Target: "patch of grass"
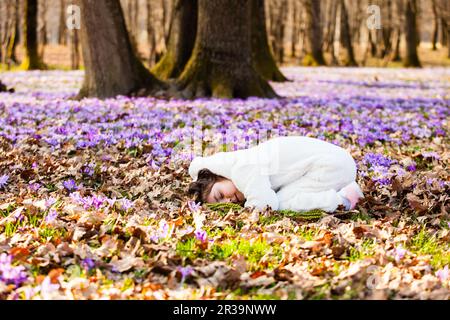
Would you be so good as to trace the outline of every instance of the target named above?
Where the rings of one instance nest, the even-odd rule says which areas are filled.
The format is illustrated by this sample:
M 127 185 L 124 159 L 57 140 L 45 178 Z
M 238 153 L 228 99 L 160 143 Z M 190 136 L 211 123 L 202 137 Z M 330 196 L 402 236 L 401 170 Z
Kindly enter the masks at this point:
M 357 213 L 350 216 L 350 220 L 357 221 L 361 220 L 367 222 L 368 222 L 373 219 L 372 218 L 368 213 L 360 212 Z
M 19 225 L 20 227 L 20 222 L 9 222 L 5 224 L 4 233 L 7 238 L 11 237 L 17 232 Z
M 39 233 L 40 236 L 42 241 L 50 241 L 55 238 L 59 238 L 64 236 L 66 232 L 65 231 L 64 229 L 58 229 L 47 227 L 42 227 L 44 228 L 40 228 Z
M 430 255 L 431 257 L 430 263 L 433 268 L 438 269 L 450 264 L 450 249 L 449 244 L 440 243 L 438 239 L 427 231 L 424 226 L 411 240 L 409 248 L 413 253 L 420 255 Z
M 257 270 L 262 269 L 261 260 L 267 253 L 272 252 L 267 262 L 267 268 L 271 269 L 282 260 L 282 250 L 278 244 L 269 244 L 263 240 L 258 240 L 251 243 L 250 241 L 241 239 L 233 239 L 235 240 L 228 241 L 222 244 L 214 244 L 211 249 L 210 256 L 213 260 L 224 260 L 236 253 L 245 257 L 251 271 L 252 270 Z
M 16 206 L 14 205 L 9 205 L 6 209 L 2 210 L 0 210 L 0 214 L 2 217 L 6 217 L 10 215 L 12 211 L 13 212 L 16 208 Z
M 347 257 L 346 259 L 352 262 L 357 261 L 363 259 L 367 257 L 373 256 L 375 247 L 376 247 L 376 240 L 372 239 L 367 239 L 362 242 L 363 243 L 359 243 L 354 246 L 349 248 L 348 252 Z
M 221 215 L 226 215 L 230 210 L 233 211 L 239 211 L 243 209 L 243 207 L 238 204 L 232 203 L 207 203 L 206 206 L 207 208 L 220 214 Z
M 320 231 L 312 228 L 308 228 L 304 226 L 297 231 L 299 236 L 307 241 L 312 241 L 318 234 L 319 232 Z
M 328 283 L 322 285 L 314 287 L 314 291 L 309 295 L 305 298 L 312 300 L 322 300 L 327 298 L 329 294 L 330 290 L 330 284 Z
M 269 225 L 275 223 L 280 220 L 284 219 L 285 217 L 296 220 L 311 221 L 318 220 L 326 214 L 323 210 L 317 209 L 315 210 L 301 212 L 290 210 L 285 210 L 275 211 L 275 213 L 271 215 L 264 216 L 260 216 L 259 222 L 264 225 Z
M 197 258 L 207 257 L 210 260 L 219 260 L 223 261 L 235 254 L 241 255 L 245 257 L 250 270 L 253 271 L 259 270 L 267 268 L 272 269 L 282 260 L 282 250 L 278 244 L 269 244 L 264 240 L 257 240 L 251 243 L 249 240 L 239 239 L 226 240 L 222 243 L 214 243 L 209 249 L 205 250 L 199 247 L 195 238 L 190 238 L 184 241 L 179 241 L 176 246 L 176 250 L 179 255 L 193 260 Z M 261 258 L 270 252 L 270 255 L 264 263 L 261 262 Z
M 199 256 L 199 252 L 197 252 L 196 247 L 196 239 L 194 238 L 190 238 L 184 241 L 179 241 L 176 246 L 176 251 L 181 257 L 185 257 L 190 259 L 193 260 Z
M 223 229 L 219 228 L 215 228 L 213 229 L 211 228 L 206 230 L 207 233 L 209 237 L 211 237 L 222 236 L 224 233 L 227 237 L 231 236 L 235 236 L 237 232 L 236 231 L 235 229 L 229 226 L 228 226 Z

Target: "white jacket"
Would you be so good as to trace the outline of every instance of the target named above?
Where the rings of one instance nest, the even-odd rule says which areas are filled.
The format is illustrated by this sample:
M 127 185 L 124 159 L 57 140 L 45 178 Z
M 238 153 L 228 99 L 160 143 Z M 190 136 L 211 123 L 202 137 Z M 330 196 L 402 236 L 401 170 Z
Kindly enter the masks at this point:
M 262 209 L 269 205 L 273 210 L 278 210 L 280 206 L 278 197 L 276 193 L 282 188 L 298 180 L 310 171 L 319 169 L 329 163 L 346 163 L 353 167 L 356 175 L 356 166 L 352 157 L 345 149 L 321 140 L 305 137 L 290 136 L 275 138 L 248 149 L 231 152 L 220 152 L 208 157 L 197 157 L 190 163 L 189 174 L 195 181 L 199 171 L 205 168 L 216 174 L 231 180 L 244 195 L 246 199 L 245 206 Z

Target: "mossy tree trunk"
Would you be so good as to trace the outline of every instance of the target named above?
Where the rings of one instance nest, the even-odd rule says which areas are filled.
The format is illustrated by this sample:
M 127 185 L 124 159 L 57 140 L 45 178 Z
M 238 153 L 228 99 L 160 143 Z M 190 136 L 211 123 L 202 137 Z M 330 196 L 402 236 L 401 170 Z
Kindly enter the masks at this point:
M 83 86 L 78 96 L 79 98 L 90 97 L 106 98 L 121 95 L 129 95 L 144 91 L 149 92 L 159 87 L 160 83 L 143 65 L 133 51 L 131 43 L 126 27 L 123 12 L 119 0 L 100 1 L 96 0 L 79 0 L 82 20 L 81 33 L 81 39 L 85 69 L 85 77 Z
M 44 63 L 40 59 L 38 51 L 38 36 L 37 32 L 38 20 L 38 0 L 25 0 L 24 5 L 24 9 L 25 15 L 23 29 L 25 35 L 24 40 L 24 46 L 26 50 L 26 54 L 24 59 L 22 63 L 22 69 L 27 70 L 31 70 L 44 69 L 45 67 Z
M 307 34 L 306 45 L 307 52 L 305 57 L 303 60 L 303 64 L 308 65 L 314 65 L 314 66 L 326 64 L 323 54 L 323 37 L 321 23 L 321 13 L 320 0 L 303 0 L 304 7 L 306 14 L 306 29 Z
M 176 0 L 172 13 L 171 23 L 168 42 L 168 47 L 166 52 L 161 59 L 151 71 L 160 79 L 165 80 L 178 77 L 184 69 L 185 66 L 191 56 L 195 42 L 197 30 L 197 26 L 198 4 L 197 0 Z
M 275 92 L 264 78 L 255 70 L 252 60 L 251 31 L 251 1 L 233 0 L 198 0 L 199 8 L 197 36 L 192 55 L 183 72 L 177 81 L 177 88 L 182 91 L 182 96 L 187 98 L 202 97 L 235 98 L 246 98 L 251 96 L 266 97 L 276 97 Z
M 405 21 L 405 26 L 406 48 L 406 53 L 405 58 L 403 64 L 406 67 L 422 67 L 418 56 L 417 49 L 418 42 L 417 25 L 417 5 L 416 0 L 406 0 Z
M 281 72 L 277 66 L 269 46 L 266 24 L 266 20 L 264 0 L 251 0 L 252 4 L 252 25 L 251 29 L 252 37 L 252 54 L 254 67 L 259 74 L 268 80 L 279 82 L 287 81 L 287 79 Z

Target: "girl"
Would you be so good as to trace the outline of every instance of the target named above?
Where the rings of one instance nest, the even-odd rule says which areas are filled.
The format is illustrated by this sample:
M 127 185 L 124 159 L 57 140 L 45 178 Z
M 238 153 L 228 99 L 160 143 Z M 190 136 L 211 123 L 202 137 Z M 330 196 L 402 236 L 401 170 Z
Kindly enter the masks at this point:
M 321 140 L 305 137 L 290 136 L 272 139 L 252 148 L 230 152 L 221 152 L 208 157 L 196 157 L 189 166 L 189 174 L 194 179 L 189 188 L 189 193 L 196 196 L 196 201 L 202 203 L 233 202 L 260 209 L 264 209 L 268 206 L 275 210 L 308 211 L 314 209 L 321 209 L 328 212 L 334 212 L 341 204 L 348 210 L 354 209 L 359 199 L 363 197 L 362 191 L 356 182 L 356 165 L 351 155 L 344 149 Z

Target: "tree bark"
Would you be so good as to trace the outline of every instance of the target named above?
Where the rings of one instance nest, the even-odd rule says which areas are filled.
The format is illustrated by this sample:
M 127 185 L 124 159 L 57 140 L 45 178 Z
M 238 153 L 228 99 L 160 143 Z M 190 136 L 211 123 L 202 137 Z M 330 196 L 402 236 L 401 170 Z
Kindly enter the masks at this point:
M 189 59 L 191 56 L 194 46 L 196 37 L 197 28 L 198 4 L 197 0 L 176 0 L 172 13 L 171 24 L 167 50 L 162 58 L 152 70 L 152 71 L 159 79 L 166 80 L 170 78 L 176 78 L 180 75 Z
M 149 50 L 149 57 L 148 55 L 149 65 L 151 66 L 155 63 L 156 53 L 156 37 L 155 30 L 153 25 L 154 21 L 153 22 L 152 6 L 151 1 L 153 0 L 148 0 L 146 1 L 147 9 L 147 31 Z
M 58 39 L 58 43 L 61 45 L 66 45 L 67 43 L 66 23 L 66 18 L 65 20 L 66 14 L 66 5 L 65 0 L 60 0 L 60 11 L 59 24 Z
M 253 65 L 257 72 L 267 80 L 279 82 L 287 81 L 287 79 L 281 72 L 277 66 L 269 46 L 266 24 L 266 20 L 264 0 L 251 0 L 252 4 L 252 20 L 251 33 L 252 51 Z
M 291 7 L 292 13 L 292 21 L 291 42 L 291 57 L 294 58 L 296 57 L 297 48 L 297 44 L 299 40 L 299 23 L 300 25 L 299 16 L 299 12 L 298 3 L 296 0 L 292 0 L 291 4 L 292 8 Z
M 433 18 L 433 25 L 432 44 L 432 49 L 433 51 L 437 50 L 437 46 L 439 25 L 439 17 L 437 12 L 436 1 L 437 0 L 432 0 L 432 4 Z
M 14 93 L 14 89 L 10 88 L 12 89 L 8 89 L 7 86 L 0 81 L 0 92 L 5 92 Z
M 246 98 L 251 96 L 268 97 L 276 97 L 275 93 L 266 80 L 262 78 L 254 68 L 252 63 L 251 28 L 251 2 L 246 0 L 199 0 L 199 9 L 197 35 L 195 46 L 191 57 L 185 69 L 177 81 L 177 87 L 181 90 L 184 97 L 189 98 L 210 96 L 218 98 Z
M 304 7 L 306 14 L 306 24 L 307 42 L 306 40 L 307 52 L 305 57 L 303 60 L 303 64 L 316 66 L 319 65 L 325 65 L 326 63 L 323 54 L 322 45 L 323 45 L 322 41 L 323 35 L 322 36 L 321 17 L 320 0 L 303 0 Z
M 417 26 L 416 22 L 417 18 L 417 5 L 416 0 L 406 0 L 405 21 L 406 50 L 406 55 L 403 64 L 406 67 L 422 67 L 418 56 L 417 49 L 417 44 L 418 40 L 417 33 Z
M 72 70 L 78 70 L 80 67 L 80 61 L 79 42 L 79 30 L 75 29 L 73 29 L 71 35 L 71 66 Z
M 344 66 L 358 66 L 354 56 L 354 52 L 352 42 L 352 38 L 350 33 L 350 29 L 349 20 L 347 9 L 345 4 L 345 0 L 340 0 L 341 14 L 341 34 L 340 32 L 341 37 L 341 41 L 346 50 L 346 58 L 344 62 Z
M 90 97 L 106 98 L 121 95 L 129 95 L 142 92 L 144 88 L 148 92 L 159 87 L 159 82 L 143 65 L 137 58 L 133 50 L 127 30 L 123 13 L 119 0 L 100 1 L 96 0 L 79 0 L 83 24 L 81 30 L 81 39 L 83 50 L 83 55 L 86 72 L 83 86 L 78 96 L 79 98 Z
M 25 70 L 30 70 L 43 69 L 46 67 L 39 57 L 38 48 L 37 26 L 38 18 L 38 0 L 25 0 L 24 5 L 25 16 L 23 30 L 25 35 L 24 40 L 24 46 L 26 50 L 26 55 L 21 67 L 21 68 Z

